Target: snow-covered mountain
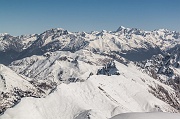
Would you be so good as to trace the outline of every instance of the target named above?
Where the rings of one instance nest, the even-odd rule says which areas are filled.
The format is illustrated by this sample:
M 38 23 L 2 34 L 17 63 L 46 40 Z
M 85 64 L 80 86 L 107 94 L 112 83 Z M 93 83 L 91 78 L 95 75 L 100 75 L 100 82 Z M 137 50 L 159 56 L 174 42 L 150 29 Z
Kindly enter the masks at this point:
M 64 119 L 71 119 L 73 118 L 78 119 L 82 118 L 84 119 L 88 118 L 97 119 L 104 119 L 109 118 L 115 115 L 120 113 L 131 112 L 141 112 L 154 111 L 173 112 L 177 112 L 177 110 L 164 101 L 159 99 L 154 96 L 152 88 L 157 89 L 162 86 L 162 90 L 161 94 L 171 98 L 175 102 L 180 102 L 174 93 L 174 89 L 150 77 L 149 75 L 138 70 L 136 66 L 132 63 L 125 65 L 115 61 L 116 67 L 119 71 L 121 75 L 114 75 L 110 76 L 104 75 L 91 75 L 87 80 L 83 81 L 79 81 L 72 83 L 63 83 L 57 86 L 56 90 L 45 98 L 23 98 L 21 102 L 18 105 L 11 109 L 8 109 L 0 118 L 5 119 L 12 117 L 20 119 L 26 118 L 37 119 L 48 119 L 52 118 L 55 119 L 60 117 Z M 91 68 L 86 66 L 86 68 Z M 159 95 L 158 93 L 154 95 Z
M 0 57 L 4 57 L 2 58 L 0 58 L 0 63 L 3 64 L 7 65 L 8 64 L 18 58 L 18 56 L 20 53 L 21 52 L 25 49 L 32 45 L 33 42 L 37 39 L 37 35 L 24 35 L 16 37 L 12 36 L 8 34 L 3 34 L 1 35 L 0 36 Z
M 180 60 L 180 33 L 163 29 L 151 31 L 145 31 L 134 28 L 126 28 L 121 26 L 115 31 L 106 31 L 86 33 L 87 32 L 70 32 L 61 28 L 51 29 L 40 34 L 24 35 L 15 37 L 8 34 L 0 34 L 0 64 L 0 89 L 0 112 L 1 114 L 0 119 L 8 119 L 12 117 L 15 119 L 51 119 L 56 119 L 60 118 L 67 119 L 105 119 L 110 118 L 120 113 L 133 112 L 150 112 L 154 111 L 171 112 L 179 112 L 180 106 L 180 66 L 179 68 Z
M 86 33 L 87 32 L 70 32 L 61 28 L 51 29 L 44 32 L 40 34 L 26 35 L 16 37 L 10 36 L 12 35 L 6 34 L 0 35 L 0 56 L 5 57 L 0 60 L 0 63 L 8 64 L 17 59 L 21 59 L 28 56 L 37 55 L 41 55 L 47 52 L 52 51 L 50 52 L 59 51 L 68 51 L 73 52 L 77 51 L 81 49 L 87 49 L 93 52 L 100 53 L 105 52 L 109 53 L 111 52 L 115 52 L 128 59 L 136 61 L 144 60 L 151 57 L 152 55 L 161 53 L 174 47 L 180 43 L 179 38 L 180 40 L 180 33 L 175 31 L 170 31 L 165 29 L 161 29 L 152 31 L 144 31 L 139 29 L 133 28 L 125 28 L 121 26 L 115 31 L 106 31 Z
M 52 89 L 56 87 L 56 86 L 46 83 L 43 82 L 37 83 L 31 79 L 22 75 L 16 73 L 9 68 L 1 64 L 0 67 L 0 94 L 1 92 L 0 99 L 1 99 L 0 106 L 0 113 L 4 112 L 7 108 L 12 107 L 18 103 L 22 99 L 20 98 L 27 97 L 35 97 L 37 98 L 46 96 L 46 92 L 48 92 L 49 88 L 51 92 L 52 90 Z M 44 89 L 45 88 L 47 89 Z
M 176 47 L 175 50 L 174 50 L 169 53 L 164 54 L 164 56 L 160 54 L 158 55 L 154 55 L 152 58 L 145 61 L 136 63 L 137 65 L 138 66 L 142 68 L 140 69 L 144 72 L 145 72 L 155 79 L 165 84 L 170 86 L 177 91 L 174 92 L 176 93 L 179 98 L 180 96 L 180 47 Z

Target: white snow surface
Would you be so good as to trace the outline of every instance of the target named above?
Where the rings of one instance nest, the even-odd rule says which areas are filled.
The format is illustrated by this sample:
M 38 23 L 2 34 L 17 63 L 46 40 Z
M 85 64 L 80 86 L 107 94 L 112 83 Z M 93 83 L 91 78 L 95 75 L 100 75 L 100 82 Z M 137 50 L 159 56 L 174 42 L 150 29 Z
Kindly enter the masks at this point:
M 154 113 L 128 113 L 120 114 L 110 119 L 179 119 L 180 118 L 180 114 L 170 113 L 161 113 L 163 112 L 159 113 L 161 112 L 158 112 Z
M 22 75 L 19 75 L 13 71 L 9 68 L 1 64 L 0 65 L 0 92 L 7 92 L 11 90 L 15 87 L 17 87 L 22 90 L 24 91 L 32 89 L 34 89 L 33 85 L 32 85 L 26 80 L 30 80 L 29 78 L 21 76 Z
M 12 108 L 7 109 L 7 110 L 0 118 L 1 119 L 11 119 L 9 118 L 18 119 L 60 119 L 58 118 L 65 119 L 88 119 L 89 117 L 92 119 L 107 119 L 112 117 L 120 113 L 135 112 L 150 112 L 154 111 L 173 112 L 176 110 L 166 103 L 160 100 L 150 93 L 148 90 L 151 90 L 148 85 L 150 85 L 155 88 L 157 84 L 162 86 L 166 88 L 169 92 L 173 92 L 173 89 L 159 82 L 138 70 L 137 71 L 137 67 L 130 63 L 128 66 L 122 64 L 115 61 L 117 67 L 121 74 L 119 75 L 105 76 L 107 75 L 93 75 L 87 80 L 83 82 L 78 82 L 67 84 L 61 83 L 53 93 L 44 98 L 23 98 L 19 104 Z

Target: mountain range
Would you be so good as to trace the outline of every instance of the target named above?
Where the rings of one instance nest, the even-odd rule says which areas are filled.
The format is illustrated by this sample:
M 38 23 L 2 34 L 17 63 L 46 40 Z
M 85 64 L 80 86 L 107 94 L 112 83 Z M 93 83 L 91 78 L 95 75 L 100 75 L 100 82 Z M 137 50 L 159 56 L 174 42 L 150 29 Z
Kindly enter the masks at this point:
M 12 36 L 6 33 L 0 35 L 0 100 L 0 119 L 8 119 L 13 117 L 15 119 L 66 119 L 108 119 L 118 114 L 132 112 L 163 112 L 180 113 L 180 32 L 172 31 L 165 29 L 159 29 L 151 31 L 146 31 L 135 28 L 127 28 L 120 26 L 116 31 L 108 31 L 104 30 L 100 32 L 96 31 L 89 32 L 72 32 L 60 28 L 50 29 L 40 34 L 36 34 L 16 36 Z

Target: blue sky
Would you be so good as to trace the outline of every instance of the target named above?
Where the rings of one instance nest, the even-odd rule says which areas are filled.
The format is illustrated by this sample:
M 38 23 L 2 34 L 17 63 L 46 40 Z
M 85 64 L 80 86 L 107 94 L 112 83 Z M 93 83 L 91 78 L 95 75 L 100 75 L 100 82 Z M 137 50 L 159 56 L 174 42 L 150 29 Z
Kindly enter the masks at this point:
M 119 26 L 123 26 L 133 28 L 139 28 L 145 30 L 152 30 L 162 28 L 166 28 L 172 30 L 180 31 L 180 0 L 0 0 L 0 33 L 6 32 L 13 35 L 18 35 L 36 33 L 41 33 L 46 30 L 59 27 L 66 29 L 70 31 L 85 31 L 89 32 L 95 30 L 100 31 L 104 29 L 107 30 L 116 30 Z

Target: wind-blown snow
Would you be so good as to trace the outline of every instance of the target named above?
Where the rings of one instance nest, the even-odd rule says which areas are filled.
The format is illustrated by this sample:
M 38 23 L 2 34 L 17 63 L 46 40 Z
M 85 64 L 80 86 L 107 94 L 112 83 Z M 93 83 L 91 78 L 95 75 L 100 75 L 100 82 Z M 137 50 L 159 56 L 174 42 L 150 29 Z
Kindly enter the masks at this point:
M 180 118 L 180 114 L 168 113 L 163 113 L 157 112 L 159 113 L 155 112 L 157 113 L 126 113 L 118 115 L 110 119 L 179 119 Z

